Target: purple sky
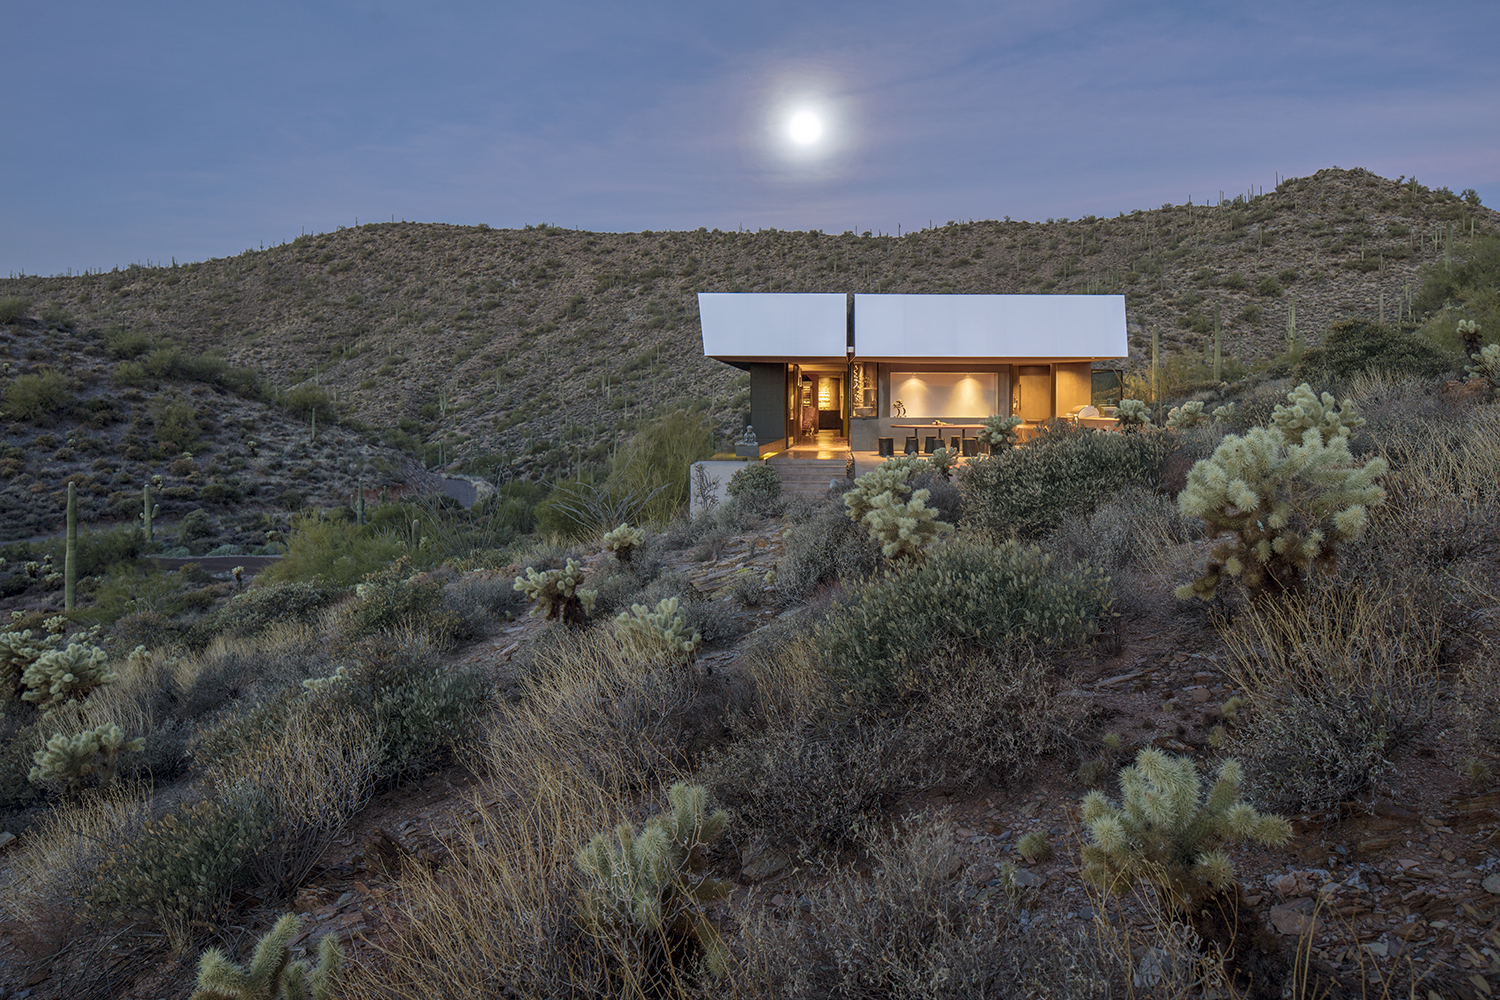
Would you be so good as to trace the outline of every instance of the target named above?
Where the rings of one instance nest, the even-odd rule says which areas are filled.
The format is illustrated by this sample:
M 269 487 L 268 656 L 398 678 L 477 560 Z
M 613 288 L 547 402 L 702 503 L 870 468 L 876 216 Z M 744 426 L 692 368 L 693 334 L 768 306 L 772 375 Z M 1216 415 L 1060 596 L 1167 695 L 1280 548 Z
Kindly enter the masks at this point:
M 1076 217 L 1228 196 L 1337 164 L 1479 193 L 1487 205 L 1500 206 L 1500 3 L 1490 0 L 1428 3 L 989 2 L 887 3 L 417 3 L 413 2 L 81 3 L 11 5 L 4 15 L 5 151 L 0 157 L 0 276 L 223 256 L 315 231 L 390 218 L 510 227 L 539 222 L 597 230 L 720 228 L 908 230 L 951 219 Z M 785 139 L 787 117 L 803 106 L 823 114 L 825 139 L 803 151 Z

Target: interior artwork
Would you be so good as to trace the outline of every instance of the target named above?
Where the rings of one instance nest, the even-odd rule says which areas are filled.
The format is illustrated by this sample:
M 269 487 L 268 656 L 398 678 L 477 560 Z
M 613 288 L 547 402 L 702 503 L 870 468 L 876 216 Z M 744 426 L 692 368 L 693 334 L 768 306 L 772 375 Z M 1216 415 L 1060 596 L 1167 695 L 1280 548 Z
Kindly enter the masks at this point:
M 917 419 L 930 418 L 984 417 L 998 412 L 999 375 L 992 372 L 898 372 L 891 374 L 891 394 L 904 402 L 907 415 Z

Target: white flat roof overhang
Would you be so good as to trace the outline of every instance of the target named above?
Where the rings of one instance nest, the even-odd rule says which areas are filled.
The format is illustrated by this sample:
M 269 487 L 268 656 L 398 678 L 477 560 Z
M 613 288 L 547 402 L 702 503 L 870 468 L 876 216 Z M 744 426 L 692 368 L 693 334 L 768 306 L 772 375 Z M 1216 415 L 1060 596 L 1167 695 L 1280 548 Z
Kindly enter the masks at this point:
M 944 295 L 856 294 L 854 307 L 856 355 L 860 361 L 977 361 L 1003 358 L 1010 362 L 1092 361 L 1128 356 L 1124 296 L 1118 295 Z
M 841 293 L 698 293 L 698 299 L 705 356 L 728 362 L 774 361 L 800 363 L 844 363 L 847 358 L 847 294 Z

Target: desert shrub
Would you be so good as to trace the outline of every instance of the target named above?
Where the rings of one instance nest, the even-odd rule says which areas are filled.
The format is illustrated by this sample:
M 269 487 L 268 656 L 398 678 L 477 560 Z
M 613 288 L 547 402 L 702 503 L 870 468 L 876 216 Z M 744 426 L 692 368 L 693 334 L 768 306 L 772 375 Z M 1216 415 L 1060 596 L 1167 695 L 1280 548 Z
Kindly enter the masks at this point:
M 281 703 L 288 711 L 273 713 L 277 724 L 262 729 L 253 741 L 242 743 L 235 751 L 208 758 L 205 770 L 210 783 L 223 797 L 249 790 L 266 804 L 267 835 L 250 868 L 256 886 L 278 898 L 290 898 L 355 813 L 365 805 L 378 779 L 383 746 L 368 717 L 360 714 L 343 715 L 321 710 L 315 699 L 304 695 Z
M 152 410 L 155 435 L 158 441 L 171 451 L 179 453 L 193 449 L 196 445 L 202 432 L 197 411 L 191 404 L 180 400 L 159 400 Z
M 1456 366 L 1457 359 L 1418 334 L 1409 333 L 1368 320 L 1351 318 L 1337 321 L 1330 326 L 1321 345 L 1306 351 L 1292 373 L 1294 378 L 1305 381 L 1346 377 L 1374 368 L 1392 373 L 1431 377 L 1452 371 Z
M 378 534 L 372 527 L 308 515 L 294 518 L 286 555 L 260 573 L 259 581 L 263 584 L 310 582 L 350 587 L 371 573 L 382 569 L 404 551 L 402 542 Z
M 18 719 L 6 718 L 0 732 L 0 813 L 23 809 L 44 797 L 48 791 L 29 780 L 30 772 L 35 766 L 34 753 L 43 746 L 48 738 L 51 726 L 45 721 L 30 721 L 23 723 Z
M 1021 448 L 1004 451 L 968 464 L 959 480 L 965 524 L 979 529 L 1033 539 L 1050 533 L 1071 513 L 1087 512 L 1114 491 L 1132 485 L 1154 485 L 1157 473 L 1173 444 L 1160 432 L 1127 435 L 1085 430 L 1047 434 Z
M 985 890 L 965 877 L 975 869 L 965 863 L 951 820 L 942 815 L 922 814 L 909 818 L 895 831 L 870 834 L 863 842 L 871 863 L 869 873 L 851 866 L 827 870 L 824 886 L 807 915 L 796 906 L 778 911 L 752 904 L 741 915 L 738 945 L 743 952 L 742 981 L 749 996 L 857 998 L 876 997 L 967 998 L 1080 997 L 1109 995 L 1109 975 L 1093 946 L 1069 936 L 1053 937 L 1023 917 L 1019 906 L 1002 892 L 991 896 L 988 905 L 974 906 L 971 897 Z
M 1111 574 L 1130 565 L 1152 565 L 1166 548 L 1198 537 L 1202 530 L 1196 521 L 1186 518 L 1171 499 L 1144 487 L 1130 485 L 1106 498 L 1091 514 L 1072 516 L 1065 520 L 1048 544 L 1061 556 L 1075 562 L 1088 562 Z
M 321 387 L 308 381 L 284 391 L 276 401 L 288 412 L 304 420 L 309 420 L 314 417 L 325 422 L 333 420 L 337 415 L 331 396 Z
M 917 755 L 926 762 L 932 780 L 949 786 L 968 787 L 978 780 L 1010 780 L 1044 756 L 1073 747 L 1087 714 L 1080 705 L 1060 695 L 1048 664 L 1032 650 L 1022 647 L 984 655 L 969 655 L 933 662 L 921 678 L 902 721 Z
M 780 479 L 774 468 L 760 462 L 753 462 L 732 474 L 726 487 L 727 494 L 743 509 L 752 513 L 765 514 L 775 513 L 782 491 Z
M 776 846 L 806 858 L 826 849 L 856 846 L 864 833 L 884 823 L 896 802 L 915 789 L 927 786 L 928 769 L 909 734 L 887 720 L 873 719 L 857 722 L 837 717 L 822 720 L 804 718 L 748 736 L 706 757 L 699 773 L 717 799 Z
M 910 478 L 910 485 L 913 490 L 924 489 L 929 493 L 924 505 L 935 511 L 938 520 L 955 525 L 960 523 L 962 515 L 962 495 L 957 485 L 936 470 L 925 470 L 917 469 Z
M 194 648 L 203 648 L 216 637 L 233 638 L 252 638 L 277 625 L 308 625 L 316 622 L 324 610 L 344 596 L 345 591 L 335 586 L 309 582 L 291 582 L 255 586 L 235 595 L 195 623 L 189 635 L 189 643 Z
M 1231 655 L 1225 671 L 1245 693 L 1254 716 L 1236 730 L 1232 747 L 1244 761 L 1249 780 L 1260 801 L 1289 812 L 1329 807 L 1379 784 L 1389 765 L 1389 755 L 1420 732 L 1432 717 L 1440 691 L 1438 661 L 1443 639 L 1443 622 L 1430 605 L 1403 589 L 1331 582 L 1306 594 L 1301 600 L 1252 605 L 1222 634 Z
M 784 533 L 782 553 L 775 570 L 774 581 L 778 600 L 782 603 L 792 603 L 804 599 L 820 586 L 839 580 L 854 580 L 870 575 L 881 563 L 880 551 L 863 528 L 849 519 L 844 510 L 826 504 L 816 516 L 792 527 Z
M 1107 605 L 1108 579 L 1090 566 L 1063 567 L 1038 547 L 1011 539 L 997 544 L 962 537 L 934 551 L 923 563 L 905 566 L 858 588 L 850 601 L 837 608 L 817 631 L 818 642 L 830 668 L 849 689 L 865 697 L 880 698 L 910 687 L 914 677 L 933 657 L 967 651 L 997 650 L 1014 642 L 1067 647 L 1085 643 L 1097 629 L 1097 618 Z
M 181 806 L 156 819 L 147 820 L 136 829 L 119 831 L 116 843 L 102 859 L 84 897 L 92 911 L 120 921 L 143 921 L 158 927 L 180 942 L 194 922 L 216 919 L 226 912 L 232 890 L 247 884 L 249 867 L 266 841 L 270 826 L 265 801 L 250 793 L 228 798 L 207 798 Z
M 67 378 L 58 372 L 46 372 L 20 375 L 10 382 L 0 394 L 0 400 L 14 418 L 39 424 L 45 423 L 72 407 L 74 400 Z
M 420 631 L 439 604 L 441 585 L 430 573 L 413 573 L 409 559 L 403 556 L 387 567 L 369 575 L 355 589 L 355 599 L 342 609 L 339 615 L 343 639 L 347 641 L 364 637 L 378 631 L 387 631 L 402 628 Z
M 2 296 L 0 300 L 0 324 L 8 324 L 15 323 L 25 318 L 31 306 L 31 300 L 22 296 Z
M 215 637 L 199 651 L 176 661 L 173 668 L 180 704 L 178 711 L 182 718 L 190 719 L 208 715 L 236 702 L 255 703 L 273 696 L 276 692 L 295 688 L 305 678 L 324 669 L 329 655 L 326 642 L 308 626 L 296 623 L 269 624 L 250 638 Z
M 479 571 L 469 573 L 444 588 L 441 597 L 442 607 L 460 616 L 470 623 L 470 627 L 477 632 L 496 621 L 507 621 L 516 617 L 525 606 L 524 596 L 516 592 L 511 578 Z
M 639 787 L 677 773 L 721 737 L 728 696 L 718 675 L 705 679 L 673 666 L 644 667 L 624 654 L 606 629 L 592 629 L 582 632 L 556 631 L 519 670 L 517 701 L 500 709 L 485 735 L 482 764 L 496 780 L 526 796 L 540 793 L 533 783 L 553 781 L 548 775 L 574 773 L 611 787 Z
M 433 648 L 419 641 L 376 635 L 360 644 L 354 654 L 355 665 L 321 683 L 309 682 L 308 709 L 329 718 L 361 717 L 367 720 L 380 746 L 374 769 L 377 780 L 387 783 L 420 773 L 446 758 L 466 735 L 478 712 L 488 703 L 489 689 L 478 674 L 439 666 Z

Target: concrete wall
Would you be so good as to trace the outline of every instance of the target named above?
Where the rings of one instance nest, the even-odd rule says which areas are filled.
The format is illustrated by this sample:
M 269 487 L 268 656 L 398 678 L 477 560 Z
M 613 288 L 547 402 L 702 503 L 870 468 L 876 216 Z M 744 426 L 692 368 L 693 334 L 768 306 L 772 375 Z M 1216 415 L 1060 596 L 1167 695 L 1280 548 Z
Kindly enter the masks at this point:
M 708 476 L 711 495 L 721 502 L 728 498 L 727 485 L 734 473 L 747 467 L 748 461 L 738 461 L 720 460 L 718 461 L 701 461 L 693 464 L 690 469 L 690 511 L 694 516 L 703 509 L 703 501 L 699 491 L 699 476 L 697 470 L 701 467 Z

